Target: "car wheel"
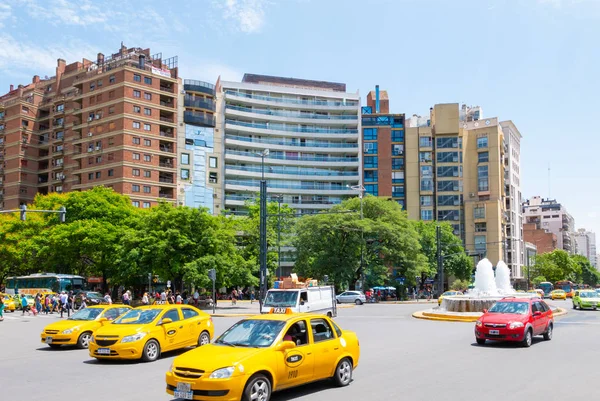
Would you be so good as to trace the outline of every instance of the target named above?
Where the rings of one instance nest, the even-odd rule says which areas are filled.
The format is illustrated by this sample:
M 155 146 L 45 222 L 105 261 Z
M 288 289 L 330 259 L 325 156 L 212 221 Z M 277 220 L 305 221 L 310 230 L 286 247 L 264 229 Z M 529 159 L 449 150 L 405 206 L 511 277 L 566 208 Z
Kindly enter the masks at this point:
M 83 332 L 79 337 L 77 343 L 78 348 L 82 349 L 86 349 L 89 347 L 89 343 L 91 338 L 91 332 Z
M 204 331 L 199 335 L 198 342 L 197 346 L 201 346 L 206 345 L 210 343 L 210 336 L 208 332 Z
M 545 332 L 543 336 L 544 340 L 549 341 L 552 339 L 553 333 L 553 324 L 551 323 L 549 323 L 547 331 Z
M 530 347 L 532 344 L 532 331 L 531 329 L 527 329 L 527 330 L 525 333 L 524 338 L 522 343 L 523 347 Z
M 356 299 L 355 302 L 356 305 L 362 305 L 362 301 L 360 299 Z
M 328 313 L 327 311 L 327 316 L 330 318 L 334 317 L 333 316 L 331 311 L 329 311 Z
M 575 303 L 574 302 L 572 306 L 575 311 L 577 308 Z
M 478 345 L 484 345 L 486 343 L 486 339 L 476 338 L 476 341 Z
M 250 378 L 250 379 L 246 385 L 243 396 L 243 401 L 269 401 L 271 394 L 271 384 L 268 378 L 262 374 L 258 374 Z
M 343 358 L 338 364 L 335 371 L 334 378 L 334 382 L 336 386 L 341 387 L 347 386 L 352 380 L 353 367 L 351 361 L 347 358 Z
M 340 300 L 338 299 L 336 300 L 337 304 L 341 304 Z
M 146 362 L 152 362 L 158 359 L 158 358 L 160 354 L 160 346 L 156 340 L 151 339 L 146 343 L 144 347 L 142 356 L 142 360 Z
M 61 345 L 59 344 L 47 344 L 51 347 L 49 348 L 56 349 L 57 349 L 61 347 Z

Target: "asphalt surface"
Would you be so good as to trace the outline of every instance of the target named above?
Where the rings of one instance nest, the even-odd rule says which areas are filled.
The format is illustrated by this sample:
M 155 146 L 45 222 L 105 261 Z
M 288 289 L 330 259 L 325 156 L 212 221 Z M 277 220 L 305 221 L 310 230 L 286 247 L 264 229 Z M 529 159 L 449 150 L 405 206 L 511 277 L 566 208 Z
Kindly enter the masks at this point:
M 336 401 L 409 399 L 414 400 L 542 400 L 595 399 L 597 374 L 596 364 L 600 357 L 600 311 L 572 311 L 570 301 L 548 301 L 569 310 L 569 314 L 557 319 L 553 340 L 548 342 L 537 337 L 529 350 L 510 344 L 475 345 L 472 323 L 455 323 L 418 320 L 411 317 L 412 312 L 432 307 L 424 304 L 392 305 L 371 304 L 348 309 L 340 309 L 337 321 L 342 328 L 357 331 L 361 345 L 361 359 L 352 383 L 347 388 L 333 388 L 327 383 L 318 383 L 273 394 L 272 400 L 329 400 Z M 0 323 L 0 389 L 3 396 L 46 401 L 63 401 L 67 399 L 84 399 L 88 401 L 125 400 L 171 400 L 165 392 L 164 375 L 177 353 L 168 353 L 154 363 L 123 362 L 99 364 L 83 350 L 71 348 L 53 350 L 40 342 L 39 334 L 45 325 L 58 319 L 54 316 L 21 317 L 19 311 Z M 241 317 L 213 318 L 218 335 Z M 238 313 L 245 311 L 243 306 L 227 312 Z

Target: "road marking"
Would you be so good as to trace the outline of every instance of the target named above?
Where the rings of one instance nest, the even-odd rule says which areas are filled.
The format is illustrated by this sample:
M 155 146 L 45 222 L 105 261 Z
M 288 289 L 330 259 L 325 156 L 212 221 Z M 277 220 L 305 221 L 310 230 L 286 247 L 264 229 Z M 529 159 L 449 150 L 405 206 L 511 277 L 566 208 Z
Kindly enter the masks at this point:
M 560 324 L 567 325 L 571 324 L 576 325 L 600 325 L 600 322 L 587 322 L 575 321 L 573 322 L 561 320 L 562 321 L 556 321 L 555 324 Z

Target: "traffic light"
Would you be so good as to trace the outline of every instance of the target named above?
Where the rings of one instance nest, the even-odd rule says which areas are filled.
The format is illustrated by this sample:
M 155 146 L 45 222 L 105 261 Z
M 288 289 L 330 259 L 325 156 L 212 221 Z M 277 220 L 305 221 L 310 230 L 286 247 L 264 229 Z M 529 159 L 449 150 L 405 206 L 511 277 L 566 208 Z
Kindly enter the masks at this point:
M 20 207 L 20 220 L 22 221 L 26 221 L 26 214 L 27 206 L 24 204 L 23 203 Z

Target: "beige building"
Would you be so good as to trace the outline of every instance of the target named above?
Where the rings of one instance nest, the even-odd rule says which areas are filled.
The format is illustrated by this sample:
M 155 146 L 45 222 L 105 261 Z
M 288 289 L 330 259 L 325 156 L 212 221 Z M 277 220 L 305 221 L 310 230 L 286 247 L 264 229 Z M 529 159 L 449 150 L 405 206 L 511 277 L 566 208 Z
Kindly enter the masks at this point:
M 430 120 L 422 118 L 406 121 L 406 202 L 409 218 L 413 219 L 445 221 L 451 223 L 456 234 L 461 237 L 469 253 L 479 259 L 486 257 L 494 264 L 505 259 L 506 230 L 510 216 L 506 211 L 506 155 L 508 148 L 502 128 L 497 118 L 481 118 L 481 108 L 468 109 L 455 104 L 439 104 L 430 109 Z M 511 266 L 514 278 L 521 278 L 521 266 Z

